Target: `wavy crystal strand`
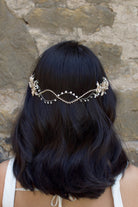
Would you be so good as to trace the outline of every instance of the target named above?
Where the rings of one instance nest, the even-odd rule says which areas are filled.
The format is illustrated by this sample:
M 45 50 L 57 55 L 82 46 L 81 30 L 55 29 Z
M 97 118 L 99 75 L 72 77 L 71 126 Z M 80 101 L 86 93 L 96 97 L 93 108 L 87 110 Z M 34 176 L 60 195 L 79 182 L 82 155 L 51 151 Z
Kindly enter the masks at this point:
M 40 97 L 40 99 L 44 101 L 45 104 L 51 104 L 56 101 L 59 100 L 63 101 L 65 103 L 70 104 L 75 102 L 79 100 L 80 102 L 84 101 L 85 102 L 89 101 L 89 99 L 94 97 L 95 98 L 99 96 L 99 95 L 104 96 L 102 95 L 106 94 L 106 90 L 108 90 L 109 84 L 108 80 L 104 77 L 102 83 L 99 84 L 99 82 L 96 83 L 97 87 L 94 89 L 89 90 L 82 95 L 80 97 L 76 95 L 76 94 L 71 91 L 68 92 L 66 89 L 63 93 L 63 91 L 59 94 L 57 94 L 53 91 L 49 89 L 46 89 L 42 91 L 41 90 L 38 84 L 38 81 L 36 80 L 34 80 L 34 74 L 30 76 L 29 86 L 30 86 L 32 94 L 32 96 L 36 95 L 36 96 Z M 46 92 L 50 92 L 57 97 L 51 100 L 46 100 L 43 96 L 42 94 Z M 65 94 L 70 94 L 76 98 L 77 99 L 71 100 L 73 101 L 68 101 L 64 100 L 61 96 Z M 88 97 L 87 98 L 83 98 L 86 94 L 90 93 L 93 95 L 88 95 Z

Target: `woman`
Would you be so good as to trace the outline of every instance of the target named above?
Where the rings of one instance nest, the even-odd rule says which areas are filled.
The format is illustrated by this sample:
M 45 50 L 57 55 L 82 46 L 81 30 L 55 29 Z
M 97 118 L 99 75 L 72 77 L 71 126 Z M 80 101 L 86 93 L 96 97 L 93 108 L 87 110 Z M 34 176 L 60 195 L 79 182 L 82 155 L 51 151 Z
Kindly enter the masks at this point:
M 138 181 L 137 176 L 138 170 L 135 166 L 131 165 L 118 137 L 113 125 L 116 115 L 116 96 L 111 86 L 103 68 L 99 60 L 90 49 L 74 41 L 67 41 L 56 44 L 44 52 L 39 59 L 37 64 L 33 72 L 30 77 L 24 104 L 22 110 L 19 115 L 11 136 L 14 157 L 0 165 L 0 199 L 2 207 L 48 207 L 52 206 L 75 207 L 136 207 L 138 204 L 137 192 L 138 194 Z

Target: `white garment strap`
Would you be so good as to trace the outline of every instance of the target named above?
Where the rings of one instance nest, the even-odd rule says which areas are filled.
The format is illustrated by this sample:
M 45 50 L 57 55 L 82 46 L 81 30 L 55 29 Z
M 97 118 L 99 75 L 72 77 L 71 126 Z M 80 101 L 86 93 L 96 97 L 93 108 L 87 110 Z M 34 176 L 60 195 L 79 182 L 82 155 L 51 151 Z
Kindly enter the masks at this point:
M 120 174 L 116 177 L 116 180 L 114 184 L 111 189 L 112 191 L 113 199 L 114 203 L 114 207 L 123 207 L 123 204 L 121 196 L 120 187 L 120 180 L 122 176 L 122 173 Z
M 16 184 L 16 179 L 13 173 L 13 167 L 14 157 L 10 159 L 8 164 L 6 173 L 5 177 L 5 181 L 3 193 L 2 207 L 14 207 L 15 190 Z

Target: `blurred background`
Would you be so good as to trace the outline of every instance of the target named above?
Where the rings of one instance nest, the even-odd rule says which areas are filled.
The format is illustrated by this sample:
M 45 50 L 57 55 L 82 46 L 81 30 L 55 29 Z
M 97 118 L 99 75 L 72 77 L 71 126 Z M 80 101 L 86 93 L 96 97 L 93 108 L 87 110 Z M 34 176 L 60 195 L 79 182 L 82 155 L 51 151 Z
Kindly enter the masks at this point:
M 138 0 L 49 0 L 0 0 L 0 162 L 12 156 L 10 141 L 10 136 L 11 130 L 17 115 L 24 101 L 24 97 L 30 74 L 33 69 L 36 59 L 44 50 L 60 41 L 69 40 L 76 40 L 91 48 L 94 53 L 98 56 L 102 63 L 109 79 L 118 97 L 117 115 L 115 127 L 132 162 L 136 165 L 138 165 L 138 92 Z

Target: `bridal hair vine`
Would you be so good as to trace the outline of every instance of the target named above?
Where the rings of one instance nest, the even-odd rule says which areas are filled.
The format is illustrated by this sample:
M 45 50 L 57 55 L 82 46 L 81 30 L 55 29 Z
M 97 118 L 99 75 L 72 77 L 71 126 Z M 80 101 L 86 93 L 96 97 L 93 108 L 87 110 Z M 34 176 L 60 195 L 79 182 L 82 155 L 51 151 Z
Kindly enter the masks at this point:
M 104 76 L 102 83 L 99 84 L 99 82 L 96 83 L 97 87 L 94 89 L 89 90 L 80 96 L 77 95 L 71 91 L 69 91 L 65 90 L 65 91 L 58 94 L 57 94 L 53 91 L 49 89 L 44 89 L 46 90 L 41 91 L 40 87 L 38 83 L 38 80 L 35 80 L 35 77 L 33 73 L 30 77 L 29 85 L 31 89 L 32 96 L 37 96 L 47 104 L 51 104 L 56 101 L 59 100 L 63 101 L 64 103 L 71 104 L 77 101 L 84 102 L 82 101 L 86 102 L 90 100 L 91 98 L 95 98 L 99 96 L 99 95 L 102 96 L 105 94 L 106 94 L 106 89 L 107 91 L 109 87 L 109 83 L 108 81 Z M 46 100 L 42 94 L 46 92 L 49 92 L 56 96 L 55 97 L 55 98 L 51 100 Z M 75 99 L 71 101 L 67 101 L 62 98 L 61 96 L 65 94 L 69 94 L 75 97 Z M 88 98 L 84 98 L 85 94 L 86 95 L 89 94 L 87 97 Z

